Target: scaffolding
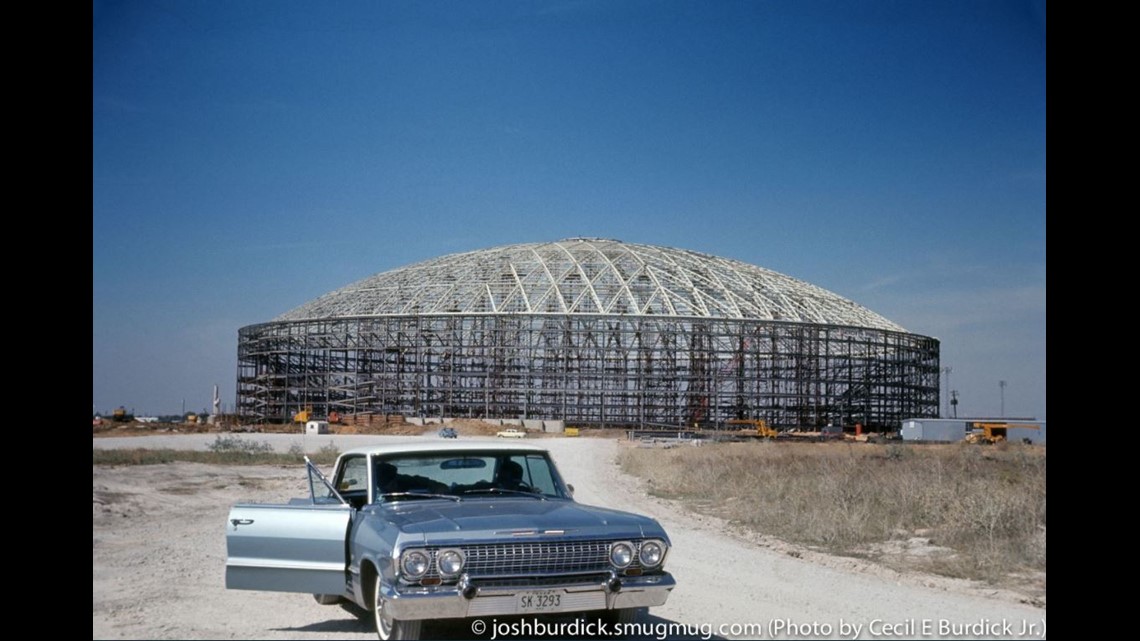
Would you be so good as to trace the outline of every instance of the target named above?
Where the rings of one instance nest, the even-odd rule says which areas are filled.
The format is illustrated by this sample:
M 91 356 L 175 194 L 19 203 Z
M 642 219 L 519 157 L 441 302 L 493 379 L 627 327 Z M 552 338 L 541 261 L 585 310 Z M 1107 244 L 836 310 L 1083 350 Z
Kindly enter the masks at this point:
M 870 429 L 896 427 L 903 418 L 937 416 L 939 399 L 939 341 L 908 333 L 856 327 L 726 319 L 688 319 L 619 315 L 527 315 L 495 314 L 349 318 L 265 323 L 244 328 L 239 332 L 238 393 L 240 414 L 256 420 L 280 421 L 307 407 L 317 415 L 371 413 L 424 416 L 564 419 L 582 425 L 615 426 L 669 425 L 684 426 L 742 418 L 763 419 L 778 428 L 862 424 Z
M 267 322 L 239 330 L 238 411 L 251 420 L 282 421 L 308 407 L 317 415 L 373 413 L 425 416 L 562 419 L 584 425 L 685 425 L 739 418 L 762 419 L 776 427 L 813 427 L 860 422 L 869 427 L 896 427 L 902 418 L 938 416 L 940 343 L 935 339 L 913 334 L 876 313 L 838 295 L 795 278 L 735 260 L 680 249 L 593 238 L 576 238 L 553 242 L 520 244 L 449 255 L 369 277 L 320 297 Z

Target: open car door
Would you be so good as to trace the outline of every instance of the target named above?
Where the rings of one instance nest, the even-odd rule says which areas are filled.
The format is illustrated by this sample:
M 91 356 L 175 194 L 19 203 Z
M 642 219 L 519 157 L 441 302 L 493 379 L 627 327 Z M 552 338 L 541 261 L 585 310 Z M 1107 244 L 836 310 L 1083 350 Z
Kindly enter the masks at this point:
M 305 457 L 311 494 L 308 500 L 300 499 L 285 505 L 239 504 L 231 509 L 226 526 L 227 535 L 226 588 L 341 595 L 346 592 L 346 538 L 354 510 L 333 487 L 326 477 Z

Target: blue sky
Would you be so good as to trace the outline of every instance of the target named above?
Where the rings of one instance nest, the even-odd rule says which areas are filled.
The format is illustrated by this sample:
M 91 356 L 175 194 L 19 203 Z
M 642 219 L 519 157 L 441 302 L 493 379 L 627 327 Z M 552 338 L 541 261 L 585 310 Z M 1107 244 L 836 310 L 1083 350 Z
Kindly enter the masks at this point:
M 439 255 L 505 244 L 590 236 L 687 248 L 745 261 L 792 275 L 849 297 L 915 332 L 938 337 L 965 415 L 997 415 L 1004 381 L 1006 415 L 1046 417 L 1046 27 L 1044 2 L 755 2 L 638 1 L 488 2 L 93 2 L 93 406 L 155 414 L 207 408 L 215 382 L 227 407 L 234 402 L 237 329 L 277 315 L 358 278 Z

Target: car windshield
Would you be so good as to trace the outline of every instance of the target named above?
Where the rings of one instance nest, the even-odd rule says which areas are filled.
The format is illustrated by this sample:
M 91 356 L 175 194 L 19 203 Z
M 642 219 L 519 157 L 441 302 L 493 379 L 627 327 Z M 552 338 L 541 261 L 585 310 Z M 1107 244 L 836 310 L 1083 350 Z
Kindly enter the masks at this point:
M 455 500 L 493 496 L 515 496 L 539 500 L 568 497 L 553 465 L 543 452 L 488 451 L 484 452 L 441 452 L 413 453 L 384 456 L 376 459 L 373 478 L 376 485 L 374 496 L 382 502 L 443 498 Z

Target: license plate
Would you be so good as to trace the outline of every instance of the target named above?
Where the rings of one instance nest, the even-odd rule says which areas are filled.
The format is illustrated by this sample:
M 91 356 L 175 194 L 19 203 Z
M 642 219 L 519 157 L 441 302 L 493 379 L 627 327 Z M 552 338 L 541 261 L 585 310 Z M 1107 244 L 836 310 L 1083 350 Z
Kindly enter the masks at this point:
M 561 591 L 549 590 L 524 593 L 517 596 L 517 613 L 544 612 L 552 612 L 561 611 L 563 594 Z

